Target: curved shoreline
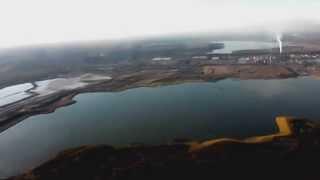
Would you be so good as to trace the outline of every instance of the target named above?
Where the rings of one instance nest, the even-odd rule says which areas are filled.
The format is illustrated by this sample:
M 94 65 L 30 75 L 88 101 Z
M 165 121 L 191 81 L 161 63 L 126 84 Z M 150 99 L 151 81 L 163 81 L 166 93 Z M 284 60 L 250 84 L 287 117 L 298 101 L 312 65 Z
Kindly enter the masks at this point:
M 175 76 L 169 73 L 170 74 L 163 74 L 157 77 L 159 75 L 152 75 L 150 74 L 141 76 L 141 75 L 128 76 L 123 78 L 113 79 L 109 81 L 104 81 L 90 84 L 84 87 L 71 90 L 64 90 L 47 95 L 43 96 L 38 96 L 35 94 L 31 97 L 17 103 L 11 104 L 3 108 L 0 108 L 0 133 L 4 131 L 14 125 L 29 117 L 34 115 L 52 113 L 57 109 L 61 107 L 70 105 L 76 103 L 73 99 L 76 95 L 84 93 L 101 92 L 113 92 L 122 91 L 134 88 L 145 87 L 156 87 L 160 86 L 178 84 L 188 82 L 207 82 L 218 81 L 233 77 L 212 77 L 208 79 L 201 77 L 196 77 L 196 76 L 187 78 Z M 149 78 L 146 79 L 144 78 L 149 75 Z M 292 78 L 291 76 L 286 78 Z
M 314 122 L 306 119 L 287 117 L 277 117 L 276 123 L 279 130 L 278 133 L 265 136 L 255 136 L 247 138 L 243 140 L 220 138 L 222 139 L 214 139 L 201 142 L 179 143 L 153 146 L 131 146 L 119 148 L 115 148 L 107 145 L 85 145 L 78 147 L 65 150 L 56 155 L 57 156 L 39 166 L 21 175 L 9 178 L 10 180 L 75 179 L 96 179 L 97 176 L 101 179 L 150 179 L 149 172 L 153 172 L 151 177 L 158 177 L 164 175 L 164 179 L 172 177 L 190 178 L 193 179 L 197 177 L 221 177 L 218 175 L 223 175 L 223 177 L 239 177 L 239 174 L 234 172 L 241 172 L 241 176 L 246 175 L 252 175 L 256 172 L 264 173 L 267 170 L 272 173 L 265 175 L 270 175 L 269 179 L 275 175 L 292 179 L 299 177 L 319 177 L 316 171 L 309 170 L 317 167 L 312 166 L 320 159 L 319 147 L 320 133 L 320 124 Z M 292 168 L 298 168 L 293 172 Z
M 211 146 L 217 146 L 217 145 L 234 143 L 241 144 L 259 144 L 264 143 L 271 142 L 278 138 L 285 138 L 293 136 L 298 134 L 298 133 L 294 128 L 296 121 L 300 121 L 301 120 L 292 117 L 280 116 L 275 118 L 277 119 L 275 120 L 278 131 L 277 133 L 268 135 L 251 137 L 241 140 L 229 138 L 223 138 L 210 140 L 199 143 L 200 142 L 191 142 L 189 151 L 192 153 L 201 151 L 201 150 L 209 148 Z
M 281 79 L 296 78 L 300 76 L 297 72 L 287 67 L 280 66 L 254 65 L 207 65 L 200 67 L 195 67 L 185 70 L 174 69 L 156 70 L 145 70 L 137 72 L 133 72 L 122 75 L 118 75 L 109 80 L 93 82 L 83 87 L 69 90 L 62 90 L 48 95 L 42 96 L 33 95 L 32 97 L 7 106 L 0 109 L 0 133 L 15 124 L 33 115 L 49 113 L 54 112 L 57 108 L 75 103 L 73 99 L 77 94 L 95 92 L 110 92 L 121 91 L 133 88 L 144 87 L 152 87 L 190 82 L 208 82 L 217 81 L 229 78 L 242 79 L 248 80 L 249 79 Z

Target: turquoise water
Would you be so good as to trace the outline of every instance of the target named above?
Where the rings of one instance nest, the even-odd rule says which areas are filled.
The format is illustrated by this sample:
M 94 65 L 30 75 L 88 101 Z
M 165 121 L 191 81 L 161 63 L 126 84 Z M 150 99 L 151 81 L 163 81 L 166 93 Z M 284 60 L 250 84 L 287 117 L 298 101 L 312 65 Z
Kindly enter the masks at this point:
M 58 109 L 55 113 L 35 116 L 29 118 L 0 134 L 0 175 L 5 176 L 15 174 L 24 170 L 28 167 L 37 165 L 62 150 L 68 148 L 86 144 L 108 144 L 118 146 L 127 145 L 131 143 L 157 144 L 171 142 L 177 138 L 204 139 L 218 137 L 242 137 L 272 133 L 276 131 L 274 119 L 277 115 L 286 115 L 299 116 L 316 119 L 320 118 L 320 97 L 318 93 L 320 89 L 320 81 L 309 77 L 304 77 L 296 79 L 276 80 L 234 80 L 230 79 L 209 83 L 187 83 L 183 84 L 150 88 L 150 87 L 132 89 L 120 92 L 81 94 L 75 97 L 76 104 Z

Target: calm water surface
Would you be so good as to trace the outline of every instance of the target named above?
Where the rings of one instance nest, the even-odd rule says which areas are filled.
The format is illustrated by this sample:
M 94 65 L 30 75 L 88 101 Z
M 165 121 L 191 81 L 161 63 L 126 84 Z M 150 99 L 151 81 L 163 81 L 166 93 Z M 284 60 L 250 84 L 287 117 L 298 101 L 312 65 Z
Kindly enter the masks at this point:
M 278 115 L 284 115 L 301 116 L 311 118 L 320 118 L 320 95 L 320 81 L 309 77 L 281 80 L 234 80 L 230 79 L 211 83 L 191 83 L 151 88 L 139 88 L 113 93 L 98 93 L 82 94 L 75 97 L 76 104 L 58 109 L 55 113 L 35 116 L 28 119 L 0 134 L 0 176 L 12 175 L 25 170 L 28 167 L 37 165 L 51 157 L 59 151 L 72 147 L 87 144 L 107 144 L 119 146 L 135 143 L 155 144 L 171 142 L 176 138 L 203 139 L 217 137 L 242 137 L 272 133 L 276 131 L 274 119 Z
M 269 49 L 273 48 L 278 47 L 278 44 L 275 42 L 270 42 L 252 41 L 222 41 L 223 44 L 224 42 L 225 47 L 222 49 L 214 50 L 214 53 L 232 53 L 232 51 L 245 50 L 263 49 Z

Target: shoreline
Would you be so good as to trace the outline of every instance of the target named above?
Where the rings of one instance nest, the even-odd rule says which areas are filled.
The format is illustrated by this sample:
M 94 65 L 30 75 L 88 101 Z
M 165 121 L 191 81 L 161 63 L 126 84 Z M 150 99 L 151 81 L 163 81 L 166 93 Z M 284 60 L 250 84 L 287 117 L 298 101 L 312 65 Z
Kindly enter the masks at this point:
M 238 173 L 224 174 L 227 172 L 241 172 L 242 175 L 252 175 L 252 172 L 258 172 L 263 173 L 266 169 L 271 172 L 278 172 L 276 177 L 293 177 L 294 180 L 298 174 L 302 177 L 319 177 L 316 171 L 310 171 L 315 163 L 319 161 L 320 155 L 318 150 L 320 146 L 319 142 L 320 124 L 306 119 L 282 116 L 276 118 L 276 124 L 278 129 L 278 133 L 262 136 L 255 136 L 246 138 L 242 140 L 221 138 L 202 141 L 197 141 L 182 143 L 175 143 L 163 145 L 148 146 L 142 145 L 134 145 L 120 148 L 116 148 L 106 145 L 85 145 L 65 150 L 60 152 L 56 156 L 33 169 L 16 176 L 8 178 L 11 180 L 72 179 L 77 177 L 81 179 L 94 179 L 94 177 L 102 177 L 99 179 L 134 179 L 133 177 L 140 179 L 151 179 L 146 173 L 152 171 L 154 176 L 150 177 L 158 177 L 164 174 L 166 178 L 174 176 L 186 178 L 195 175 L 195 178 L 204 173 L 212 177 L 221 177 L 218 175 L 223 175 L 233 179 L 239 175 Z M 293 166 L 298 171 L 292 171 Z M 141 172 L 133 174 L 129 172 Z
M 280 79 L 298 78 L 302 76 L 289 76 L 283 77 L 283 76 L 275 78 L 246 78 L 227 76 L 224 77 L 220 76 L 207 76 L 199 75 L 195 76 L 195 74 L 180 76 L 175 72 L 166 72 L 158 74 L 153 74 L 149 72 L 142 72 L 131 75 L 127 75 L 110 80 L 92 83 L 87 85 L 87 86 L 70 90 L 63 90 L 43 96 L 38 96 L 38 94 L 29 90 L 33 95 L 31 97 L 13 104 L 0 108 L 0 134 L 7 129 L 16 124 L 34 115 L 53 113 L 56 109 L 76 103 L 73 99 L 76 95 L 84 93 L 107 92 L 117 92 L 140 87 L 155 87 L 178 84 L 189 82 L 215 82 L 226 79 L 250 80 L 255 79 L 259 80 Z M 35 89 L 36 87 L 31 88 Z

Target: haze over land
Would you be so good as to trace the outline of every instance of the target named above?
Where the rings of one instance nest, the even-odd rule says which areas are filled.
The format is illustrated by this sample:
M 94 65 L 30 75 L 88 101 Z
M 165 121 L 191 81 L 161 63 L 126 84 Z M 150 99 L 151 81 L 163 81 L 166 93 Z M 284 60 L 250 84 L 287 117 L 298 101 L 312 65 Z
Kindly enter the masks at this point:
M 317 119 L 320 115 L 320 96 L 315 96 L 320 90 L 319 82 L 320 72 L 320 1 L 316 0 L 175 0 L 27 0 L 2 0 L 0 4 L 0 154 L 0 179 L 22 173 L 34 167 L 39 167 L 17 178 L 29 180 L 42 179 L 99 179 L 136 176 L 149 179 L 147 171 L 172 177 L 172 173 L 188 177 L 210 174 L 215 177 L 225 168 L 230 172 L 252 172 L 256 168 L 260 170 L 269 169 L 268 175 L 273 176 L 280 170 L 283 177 L 296 177 L 311 172 L 318 173 L 312 163 L 320 160 L 320 125 L 306 119 L 283 117 L 277 118 L 276 122 L 280 131 L 276 133 L 273 119 L 280 115 L 286 115 Z M 39 165 L 58 152 L 74 146 L 83 146 L 65 151 L 48 163 Z M 113 148 L 109 146 L 91 146 L 86 144 L 105 144 L 113 146 L 129 146 L 126 148 Z M 243 141 L 228 138 L 242 138 L 254 136 Z M 237 176 L 242 173 L 226 173 Z M 277 165 L 270 168 L 270 162 Z M 247 162 L 253 166 L 244 166 Z M 264 134 L 272 135 L 255 137 Z
M 50 43 L 94 40 L 113 39 L 171 34 L 209 31 L 210 32 L 217 32 L 247 27 L 246 31 L 251 31 L 253 26 L 261 26 L 271 32 L 287 30 L 288 22 L 294 22 L 294 27 L 302 27 L 295 21 L 306 21 L 319 22 L 320 18 L 317 13 L 320 6 L 320 2 L 316 0 L 299 1 L 297 0 L 271 0 L 267 1 L 233 0 L 163 0 L 159 1 L 149 0 L 137 0 L 133 1 L 119 0 L 109 0 L 105 1 L 97 0 L 85 0 L 81 1 L 73 0 L 57 0 L 53 1 L 47 0 L 30 0 L 26 1 L 14 0 L 5 0 L 0 2 L 0 20 L 1 24 L 0 35 L 0 47 L 12 47 L 26 45 Z

